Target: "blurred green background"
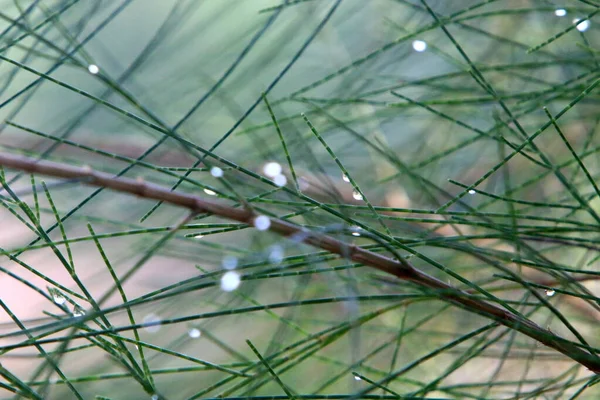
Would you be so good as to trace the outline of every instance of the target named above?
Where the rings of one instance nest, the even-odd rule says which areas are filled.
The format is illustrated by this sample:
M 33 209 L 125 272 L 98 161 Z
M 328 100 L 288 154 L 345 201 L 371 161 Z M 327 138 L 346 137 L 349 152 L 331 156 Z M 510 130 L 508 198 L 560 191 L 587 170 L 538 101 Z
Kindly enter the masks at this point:
M 366 234 L 389 238 L 388 244 L 420 269 L 460 288 L 466 287 L 440 265 L 495 294 L 553 333 L 578 341 L 561 316 L 594 347 L 598 347 L 598 287 L 593 273 L 579 275 L 576 270 L 597 271 L 598 191 L 593 184 L 598 172 L 598 94 L 594 87 L 600 75 L 595 17 L 600 5 L 593 1 L 492 0 L 484 1 L 323 0 L 53 1 L 1 1 L 0 13 L 0 150 L 93 168 L 197 194 L 233 205 L 245 199 L 262 212 L 395 257 Z M 564 356 L 504 327 L 493 327 L 470 339 L 465 336 L 491 322 L 367 268 L 309 246 L 218 217 L 201 215 L 183 223 L 187 211 L 143 199 L 80 185 L 6 170 L 6 183 L 35 213 L 50 242 L 24 222 L 29 217 L 7 190 L 0 191 L 0 298 L 37 339 L 57 339 L 43 345 L 76 390 L 70 389 L 32 345 L 9 313 L 0 314 L 1 383 L 14 386 L 14 375 L 47 399 L 107 397 L 111 399 L 266 398 L 383 398 L 569 399 L 598 398 L 598 387 L 586 387 L 593 375 Z M 100 329 L 104 321 L 72 318 L 75 304 L 90 313 L 93 307 L 55 252 L 71 253 L 76 276 L 96 300 L 113 290 L 102 307 L 130 353 L 130 360 L 111 332 L 70 340 L 69 334 Z M 261 168 L 268 162 L 281 163 L 288 182 L 284 189 L 271 184 Z M 231 260 L 244 280 L 237 290 L 227 293 L 219 284 Z M 139 365 L 146 387 L 131 376 L 123 362 Z M 121 278 L 129 306 L 115 289 L 110 267 Z M 508 280 L 502 265 L 533 286 Z M 59 290 L 68 308 L 60 308 L 50 287 Z M 563 140 L 542 108 L 558 118 Z M 365 237 L 352 236 L 344 227 L 361 226 Z M 223 168 L 225 180 L 210 175 L 211 166 Z M 262 362 L 245 341 L 250 340 L 267 361 Z M 40 185 L 46 181 L 56 212 Z M 0 398 L 13 398 L 9 388 L 0 388 Z M 189 180 L 179 185 L 177 176 L 189 173 Z

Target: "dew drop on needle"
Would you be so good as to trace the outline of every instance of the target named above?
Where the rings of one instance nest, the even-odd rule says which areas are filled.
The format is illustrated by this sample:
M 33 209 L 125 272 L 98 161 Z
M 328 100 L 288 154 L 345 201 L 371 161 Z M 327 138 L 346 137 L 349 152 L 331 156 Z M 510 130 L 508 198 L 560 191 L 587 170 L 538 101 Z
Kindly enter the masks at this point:
M 229 271 L 222 276 L 221 281 L 221 289 L 227 292 L 231 292 L 238 288 L 241 282 L 240 276 L 237 272 L 233 271 Z
M 412 44 L 413 49 L 418 52 L 424 52 L 427 48 L 427 44 L 425 41 L 419 40 L 415 40 Z
M 285 186 L 287 184 L 287 180 L 286 176 L 282 174 L 278 174 L 273 178 L 273 182 L 274 182 L 276 186 L 281 187 Z
M 269 162 L 263 167 L 263 171 L 266 176 L 273 178 L 281 174 L 282 172 L 282 168 L 280 164 L 276 162 Z
M 54 302 L 59 305 L 63 305 L 66 301 L 66 299 L 62 294 L 58 293 L 55 292 L 52 297 Z
M 588 20 L 586 20 L 582 21 L 582 20 L 577 18 L 573 20 L 573 23 L 576 24 L 576 29 L 580 32 L 584 32 L 589 29 L 590 25 L 590 21 Z
M 257 230 L 261 231 L 265 231 L 270 228 L 271 222 L 269 218 L 269 217 L 262 215 L 255 217 L 253 224 Z
M 199 329 L 195 328 L 190 328 L 188 331 L 188 336 L 191 338 L 198 338 L 201 336 L 201 332 Z
M 559 17 L 562 17 L 567 15 L 567 11 L 564 9 L 556 9 L 555 11 L 555 15 Z
M 79 306 L 75 306 L 73 309 L 73 313 L 72 311 L 73 316 L 77 317 L 81 317 L 81 316 L 85 315 L 85 311 L 80 307 Z
M 216 178 L 219 178 L 223 176 L 223 174 L 224 174 L 222 169 L 218 167 L 212 167 L 210 171 L 211 175 Z

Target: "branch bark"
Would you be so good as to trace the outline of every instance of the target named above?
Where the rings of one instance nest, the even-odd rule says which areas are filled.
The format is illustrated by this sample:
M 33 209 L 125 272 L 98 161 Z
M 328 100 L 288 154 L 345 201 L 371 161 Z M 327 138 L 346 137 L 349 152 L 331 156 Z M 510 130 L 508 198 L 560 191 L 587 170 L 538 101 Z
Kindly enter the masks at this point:
M 489 318 L 503 325 L 516 330 L 556 350 L 584 366 L 596 374 L 600 374 L 600 358 L 595 354 L 590 353 L 572 342 L 561 337 L 525 318 L 450 285 L 417 269 L 406 260 L 396 260 L 341 241 L 330 236 L 309 231 L 286 221 L 271 218 L 269 230 L 284 236 L 294 236 L 306 243 L 392 275 L 399 279 L 412 282 L 424 288 L 437 291 L 437 295 L 442 299 L 469 311 Z M 85 167 L 79 167 L 30 158 L 24 156 L 0 153 L 0 166 L 27 172 L 68 179 L 83 179 L 83 184 L 106 188 L 183 207 L 195 212 L 209 213 L 242 223 L 252 225 L 257 215 L 250 210 L 235 208 L 219 202 L 205 199 L 195 195 L 170 191 L 169 189 L 146 181 L 117 177 Z

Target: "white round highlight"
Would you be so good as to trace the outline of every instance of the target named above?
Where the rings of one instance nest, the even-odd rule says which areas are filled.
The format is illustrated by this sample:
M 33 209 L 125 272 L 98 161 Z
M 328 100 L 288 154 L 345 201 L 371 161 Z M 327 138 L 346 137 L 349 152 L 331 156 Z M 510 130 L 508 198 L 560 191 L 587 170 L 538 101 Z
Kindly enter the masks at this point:
M 67 300 L 62 294 L 56 293 L 54 294 L 53 295 L 53 300 L 56 304 L 61 305 L 65 304 L 65 303 Z
M 419 40 L 415 40 L 412 44 L 413 49 L 418 52 L 424 52 L 427 48 L 427 44 L 425 41 Z
M 352 194 L 352 197 L 356 200 L 363 200 L 363 197 L 361 193 L 355 190 L 354 190 Z
M 214 196 L 216 195 L 216 192 L 210 189 L 206 188 L 202 190 L 204 191 L 204 192 L 209 195 Z
M 285 175 L 281 174 L 278 174 L 280 175 L 276 175 L 273 179 L 273 181 L 278 187 L 282 187 L 286 185 L 287 183 L 287 179 Z
M 72 316 L 79 317 L 85 315 L 85 311 L 81 308 L 77 306 L 74 306 L 72 314 L 74 315 Z
M 282 170 L 282 168 L 280 164 L 276 162 L 269 162 L 263 167 L 263 171 L 266 176 L 273 178 L 281 174 Z
M 195 328 L 192 328 L 188 330 L 188 336 L 191 338 L 198 338 L 201 336 L 201 332 L 199 329 Z
M 579 32 L 583 32 L 589 29 L 590 25 L 590 21 L 588 20 L 581 21 L 580 19 L 576 19 L 572 21 L 574 22 L 572 23 L 576 24 L 576 28 Z
M 94 64 L 90 64 L 88 67 L 88 69 L 89 73 L 93 74 L 97 74 L 99 72 L 99 68 L 98 66 Z
M 239 286 L 241 282 L 241 281 L 240 277 L 238 273 L 233 271 L 229 271 L 222 276 L 221 281 L 221 289 L 225 291 L 230 292 L 236 290 Z
M 261 231 L 263 231 L 269 229 L 271 222 L 269 218 L 269 217 L 262 215 L 255 218 L 253 224 L 255 228 Z
M 212 167 L 210 171 L 211 175 L 214 177 L 219 178 L 223 176 L 223 171 L 221 168 L 217 167 Z
M 567 11 L 564 9 L 556 9 L 555 11 L 555 15 L 559 17 L 562 17 L 567 15 Z

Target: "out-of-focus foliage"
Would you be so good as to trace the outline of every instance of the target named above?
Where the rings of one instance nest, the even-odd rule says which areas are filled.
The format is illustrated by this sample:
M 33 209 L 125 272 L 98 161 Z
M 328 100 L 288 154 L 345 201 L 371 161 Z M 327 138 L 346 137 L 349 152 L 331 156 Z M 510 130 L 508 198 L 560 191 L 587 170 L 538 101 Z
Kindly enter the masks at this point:
M 600 58 L 597 20 L 600 4 L 594 1 L 249 0 L 156 0 L 66 1 L 0 0 L 0 151 L 34 156 L 140 179 L 234 205 L 246 203 L 267 216 L 280 218 L 392 257 L 407 257 L 419 270 L 515 311 L 594 354 L 600 351 L 598 266 L 600 202 L 597 184 Z M 0 397 L 142 399 L 245 398 L 442 398 L 446 399 L 597 398 L 594 375 L 571 359 L 492 321 L 441 301 L 437 295 L 314 247 L 210 215 L 188 216 L 187 210 L 109 191 L 6 169 L 1 176 L 0 205 Z M 267 163 L 282 165 L 278 186 L 262 167 Z

